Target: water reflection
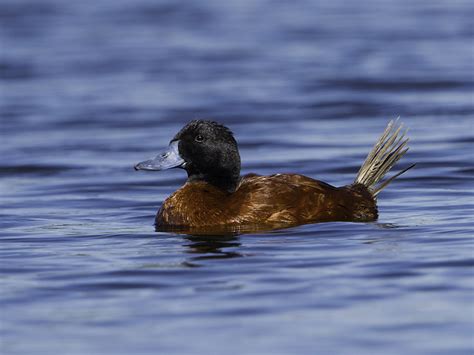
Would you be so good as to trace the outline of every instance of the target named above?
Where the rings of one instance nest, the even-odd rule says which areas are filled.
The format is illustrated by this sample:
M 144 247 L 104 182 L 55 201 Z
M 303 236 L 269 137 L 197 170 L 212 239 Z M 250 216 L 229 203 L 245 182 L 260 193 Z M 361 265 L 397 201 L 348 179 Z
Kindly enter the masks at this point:
M 205 226 L 200 227 L 180 226 L 159 226 L 155 225 L 155 231 L 158 232 L 172 233 L 197 236 L 207 236 L 205 237 L 213 236 L 217 237 L 222 236 L 233 236 L 251 233 L 261 233 L 270 232 L 275 230 L 286 229 L 293 227 L 285 223 L 284 224 L 278 223 L 266 223 L 264 224 L 240 225 L 227 225 Z
M 227 259 L 230 258 L 242 257 L 242 254 L 233 250 L 224 250 L 228 248 L 239 248 L 241 244 L 238 237 L 234 235 L 217 236 L 209 235 L 210 236 L 202 235 L 191 235 L 184 238 L 188 242 L 183 246 L 187 247 L 186 253 L 193 254 L 198 254 L 198 256 L 192 257 L 191 260 Z

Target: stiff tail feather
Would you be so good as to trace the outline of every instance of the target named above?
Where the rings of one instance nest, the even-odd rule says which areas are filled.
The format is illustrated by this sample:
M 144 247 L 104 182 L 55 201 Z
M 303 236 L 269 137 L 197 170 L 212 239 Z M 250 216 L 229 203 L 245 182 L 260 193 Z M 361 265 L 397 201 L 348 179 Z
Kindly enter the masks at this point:
M 415 163 L 390 178 L 378 184 L 386 174 L 403 156 L 408 150 L 408 143 L 409 139 L 405 137 L 408 130 L 402 131 L 403 124 L 399 124 L 398 120 L 390 121 L 384 132 L 370 152 L 360 169 L 354 183 L 363 185 L 367 187 L 374 197 L 378 195 L 382 190 L 396 178 L 415 166 Z

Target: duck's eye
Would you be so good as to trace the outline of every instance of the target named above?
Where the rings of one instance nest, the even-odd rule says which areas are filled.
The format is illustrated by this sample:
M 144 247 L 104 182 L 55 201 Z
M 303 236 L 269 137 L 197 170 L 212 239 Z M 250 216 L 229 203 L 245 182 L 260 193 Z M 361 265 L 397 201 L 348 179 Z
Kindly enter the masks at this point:
M 204 137 L 201 135 L 197 135 L 195 138 L 196 141 L 198 142 L 202 142 L 204 141 Z

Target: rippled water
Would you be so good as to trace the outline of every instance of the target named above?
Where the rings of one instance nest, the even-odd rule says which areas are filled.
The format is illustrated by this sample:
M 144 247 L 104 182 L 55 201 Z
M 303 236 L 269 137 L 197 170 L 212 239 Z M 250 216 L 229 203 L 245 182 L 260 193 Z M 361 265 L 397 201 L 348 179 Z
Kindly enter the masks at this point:
M 0 3 L 1 87 L 1 276 L 0 351 L 4 354 L 344 354 L 466 354 L 474 352 L 473 247 L 473 27 L 474 7 L 470 1 L 263 1 L 116 1 L 4 0 Z M 193 118 L 211 118 L 227 124 L 234 131 L 240 144 L 244 173 L 299 172 L 340 186 L 352 181 L 364 157 L 390 118 L 400 116 L 410 128 L 411 148 L 399 167 L 418 161 L 418 165 L 379 196 L 380 218 L 377 223 L 330 223 L 309 225 L 267 233 L 229 237 L 198 237 L 154 232 L 153 218 L 163 199 L 184 182 L 184 171 L 145 174 L 132 171 L 133 164 L 159 152 L 182 125 Z

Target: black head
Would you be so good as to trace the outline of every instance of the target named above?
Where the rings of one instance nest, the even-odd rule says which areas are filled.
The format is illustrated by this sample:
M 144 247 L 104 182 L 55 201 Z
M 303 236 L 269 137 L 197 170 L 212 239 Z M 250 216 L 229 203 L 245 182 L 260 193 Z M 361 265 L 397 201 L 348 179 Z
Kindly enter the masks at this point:
M 161 170 L 173 167 L 180 167 L 185 169 L 188 174 L 188 181 L 195 181 L 202 180 L 229 192 L 235 192 L 240 178 L 240 157 L 237 144 L 232 133 L 229 129 L 222 125 L 212 121 L 200 120 L 193 120 L 181 129 L 171 141 L 169 150 L 155 159 L 140 163 L 134 167 L 138 170 Z

